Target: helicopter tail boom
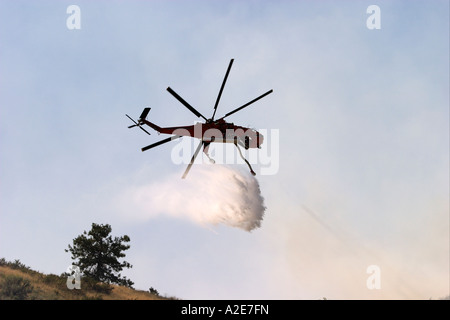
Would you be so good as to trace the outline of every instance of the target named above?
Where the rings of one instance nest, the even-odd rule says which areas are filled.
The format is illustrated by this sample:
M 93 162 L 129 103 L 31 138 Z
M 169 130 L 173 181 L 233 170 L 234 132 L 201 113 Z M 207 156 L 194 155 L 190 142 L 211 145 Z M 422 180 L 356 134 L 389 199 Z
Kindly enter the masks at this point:
M 139 119 L 139 123 L 141 124 L 145 124 L 152 128 L 153 129 L 158 132 L 161 132 L 161 127 L 158 126 L 151 122 L 146 119 L 151 108 L 150 107 L 146 107 L 141 114 Z

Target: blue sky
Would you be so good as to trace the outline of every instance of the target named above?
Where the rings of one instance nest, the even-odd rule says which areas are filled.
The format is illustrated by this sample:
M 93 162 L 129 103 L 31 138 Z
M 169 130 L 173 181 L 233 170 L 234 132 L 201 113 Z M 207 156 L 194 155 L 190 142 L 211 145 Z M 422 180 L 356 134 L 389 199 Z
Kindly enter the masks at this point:
M 313 299 L 322 298 L 437 298 L 449 295 L 449 6 L 447 1 L 221 1 L 0 1 L 0 255 L 10 260 L 17 259 L 43 272 L 61 274 L 72 263 L 65 250 L 70 241 L 94 223 L 111 223 L 115 235 L 129 234 L 132 243 L 126 259 L 135 266 L 124 273 L 141 289 L 156 288 L 159 292 L 183 298 Z M 279 170 L 275 175 L 257 175 L 267 209 L 260 229 L 249 232 L 223 225 L 207 227 L 161 212 L 144 221 L 117 199 L 139 186 L 176 184 L 185 166 L 172 163 L 170 143 L 142 154 L 139 148 L 163 138 L 127 128 L 130 123 L 125 113 L 137 118 L 145 105 L 152 107 L 149 118 L 160 126 L 189 125 L 198 120 L 165 90 L 169 85 L 205 115 L 210 113 L 230 59 L 235 60 L 217 112 L 222 115 L 272 88 L 274 93 L 227 119 L 239 125 L 279 131 Z M 66 29 L 66 8 L 73 3 L 81 8 L 81 30 Z M 366 27 L 367 7 L 376 3 L 381 9 L 381 30 L 370 30 Z M 367 290 L 368 265 L 380 265 L 382 286 L 380 290 Z M 189 177 L 195 179 L 195 165 Z

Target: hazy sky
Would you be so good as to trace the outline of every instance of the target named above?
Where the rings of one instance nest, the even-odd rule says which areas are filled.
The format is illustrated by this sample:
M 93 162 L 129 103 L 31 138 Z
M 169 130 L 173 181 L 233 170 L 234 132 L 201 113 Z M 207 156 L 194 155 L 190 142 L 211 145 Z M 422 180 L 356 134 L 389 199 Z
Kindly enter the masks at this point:
M 132 238 L 126 259 L 135 267 L 123 273 L 133 281 L 137 289 L 155 288 L 161 293 L 187 299 L 432 299 L 449 296 L 449 1 L 31 1 L 0 1 L 0 256 L 10 260 L 17 259 L 41 272 L 62 274 L 71 263 L 70 254 L 63 251 L 74 238 L 95 223 L 110 223 L 115 236 L 126 234 Z M 184 214 L 196 193 L 186 191 L 186 184 L 198 187 L 206 202 L 198 208 L 205 213 L 223 191 L 213 166 L 208 166 L 208 179 L 203 179 L 201 164 L 193 166 L 186 182 L 180 178 L 186 166 L 172 161 L 177 141 L 142 153 L 139 148 L 164 138 L 153 132 L 150 137 L 137 129 L 130 130 L 125 113 L 137 118 L 145 106 L 153 107 L 148 118 L 161 126 L 189 125 L 199 120 L 165 90 L 169 85 L 202 113 L 210 115 L 230 58 L 235 59 L 217 114 L 223 115 L 272 88 L 275 92 L 226 120 L 267 131 L 264 148 L 250 154 L 261 161 L 254 165 L 266 209 L 261 226 L 249 232 L 227 225 L 202 224 Z M 68 30 L 66 9 L 73 3 L 81 9 L 81 29 Z M 381 29 L 367 29 L 368 6 L 379 5 Z M 381 288 L 369 290 L 367 284 L 369 265 L 380 268 Z M 274 173 L 262 174 L 265 158 L 274 166 Z M 181 203 L 178 210 L 159 205 L 164 202 Z M 245 164 L 234 164 L 235 168 L 246 172 Z

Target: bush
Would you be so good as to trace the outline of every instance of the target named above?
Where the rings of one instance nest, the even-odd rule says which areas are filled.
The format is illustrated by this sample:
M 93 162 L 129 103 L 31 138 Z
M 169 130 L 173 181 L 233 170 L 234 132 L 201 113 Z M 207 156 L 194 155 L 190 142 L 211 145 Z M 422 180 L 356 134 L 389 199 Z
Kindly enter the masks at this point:
M 54 285 L 58 287 L 59 288 L 66 288 L 66 285 L 67 277 L 60 276 L 53 274 L 49 274 L 47 275 L 43 275 L 43 280 L 42 278 L 43 283 L 50 285 Z
M 98 282 L 98 281 L 92 278 L 88 277 L 82 277 L 81 280 L 81 287 L 90 290 L 92 290 L 98 293 L 109 294 L 110 294 L 114 287 L 107 283 Z
M 16 270 L 20 270 L 24 272 L 28 272 L 32 271 L 31 268 L 22 263 L 19 259 L 14 260 L 14 262 L 7 261 L 5 258 L 0 258 L 0 266 L 4 266 L 9 267 Z
M 150 293 L 155 295 L 159 296 L 159 292 L 155 289 L 152 287 L 150 287 L 149 290 Z
M 29 294 L 34 290 L 29 280 L 16 276 L 7 276 L 4 280 L 1 287 L 0 292 L 0 296 L 4 299 L 19 300 L 23 300 L 27 299 Z

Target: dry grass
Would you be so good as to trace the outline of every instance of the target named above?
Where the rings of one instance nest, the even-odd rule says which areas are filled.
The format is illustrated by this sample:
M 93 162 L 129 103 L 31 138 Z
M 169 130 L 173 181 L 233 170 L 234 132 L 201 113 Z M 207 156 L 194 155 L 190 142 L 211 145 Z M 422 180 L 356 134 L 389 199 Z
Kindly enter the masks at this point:
M 19 277 L 30 282 L 33 288 L 32 292 L 28 295 L 28 299 L 37 300 L 74 300 L 91 299 L 114 300 L 167 300 L 168 298 L 156 295 L 146 291 L 136 290 L 126 287 L 112 285 L 113 289 L 110 293 L 99 292 L 83 285 L 83 278 L 81 281 L 81 289 L 75 289 L 71 290 L 67 288 L 65 278 L 61 276 L 51 275 L 46 275 L 30 269 L 15 269 L 4 265 L 0 265 L 0 300 L 2 297 L 1 292 L 2 286 L 7 278 L 15 277 Z
M 145 291 L 136 290 L 129 288 L 126 287 L 113 285 L 114 289 L 112 290 L 111 294 L 107 295 L 104 296 L 104 300 L 160 300 L 165 300 L 168 298 L 161 297 L 150 293 Z

